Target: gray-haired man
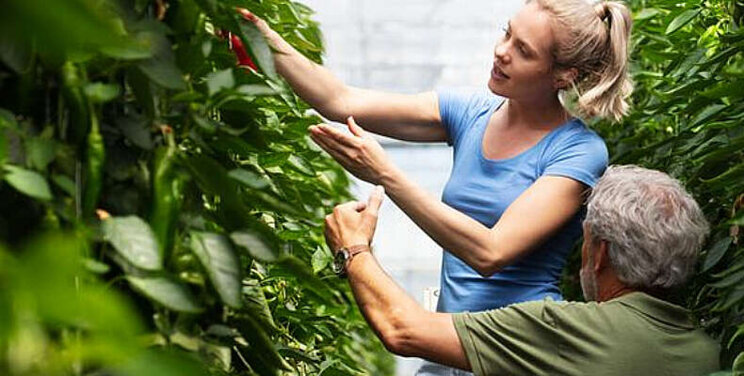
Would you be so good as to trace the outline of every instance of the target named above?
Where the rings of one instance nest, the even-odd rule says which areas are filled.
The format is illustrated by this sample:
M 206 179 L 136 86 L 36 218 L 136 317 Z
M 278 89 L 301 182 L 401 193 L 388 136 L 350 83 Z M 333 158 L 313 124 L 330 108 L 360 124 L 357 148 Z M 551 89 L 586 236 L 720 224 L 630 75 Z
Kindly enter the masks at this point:
M 384 273 L 369 250 L 383 194 L 379 187 L 366 203 L 350 203 L 338 206 L 326 219 L 326 237 L 330 247 L 336 251 L 338 268 L 347 274 L 357 302 L 369 323 L 389 350 L 399 355 L 420 357 L 439 363 L 473 371 L 477 375 L 705 375 L 718 369 L 718 346 L 691 322 L 688 311 L 663 300 L 665 293 L 683 284 L 692 273 L 698 253 L 709 230 L 699 206 L 677 181 L 663 173 L 634 166 L 615 166 L 608 169 L 589 197 L 584 228 L 581 279 L 584 294 L 589 303 L 556 302 L 549 300 L 516 304 L 505 308 L 479 313 L 445 314 L 424 311 Z

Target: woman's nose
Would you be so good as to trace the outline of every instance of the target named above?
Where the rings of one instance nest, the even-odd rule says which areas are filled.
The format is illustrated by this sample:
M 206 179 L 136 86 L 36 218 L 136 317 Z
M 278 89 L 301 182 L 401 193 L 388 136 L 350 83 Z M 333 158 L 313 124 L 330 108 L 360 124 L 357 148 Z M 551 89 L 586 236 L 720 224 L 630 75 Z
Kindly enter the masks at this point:
M 500 43 L 498 44 L 497 44 L 494 50 L 494 60 L 499 62 L 500 63 L 504 64 L 508 63 L 508 59 L 507 48 L 506 43 Z

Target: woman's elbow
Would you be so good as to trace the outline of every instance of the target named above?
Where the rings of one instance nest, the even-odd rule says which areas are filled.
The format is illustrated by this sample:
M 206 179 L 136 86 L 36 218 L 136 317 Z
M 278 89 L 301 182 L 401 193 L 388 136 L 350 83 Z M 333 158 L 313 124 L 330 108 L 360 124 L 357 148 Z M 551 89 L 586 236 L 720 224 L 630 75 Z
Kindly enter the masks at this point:
M 475 265 L 472 265 L 473 269 L 480 275 L 485 278 L 489 277 L 498 272 L 504 267 L 504 261 L 495 250 L 488 250 L 483 253 L 485 256 L 480 257 L 475 261 Z

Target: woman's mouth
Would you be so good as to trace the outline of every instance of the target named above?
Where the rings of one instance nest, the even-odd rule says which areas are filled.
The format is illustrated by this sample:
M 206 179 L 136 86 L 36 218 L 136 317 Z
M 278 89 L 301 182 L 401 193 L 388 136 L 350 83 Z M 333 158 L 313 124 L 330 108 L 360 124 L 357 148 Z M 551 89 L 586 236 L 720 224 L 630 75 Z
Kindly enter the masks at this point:
M 491 76 L 495 79 L 498 80 L 506 80 L 510 78 L 510 77 L 503 72 L 498 66 L 494 65 L 491 72 Z

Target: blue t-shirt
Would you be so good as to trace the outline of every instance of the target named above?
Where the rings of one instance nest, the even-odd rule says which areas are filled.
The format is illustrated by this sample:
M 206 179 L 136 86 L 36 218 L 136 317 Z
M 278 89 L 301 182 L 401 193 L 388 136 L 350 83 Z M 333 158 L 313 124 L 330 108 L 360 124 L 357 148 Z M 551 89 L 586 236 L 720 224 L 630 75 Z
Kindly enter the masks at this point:
M 594 186 L 608 165 L 608 154 L 604 141 L 579 119 L 573 119 L 552 130 L 534 146 L 512 158 L 497 160 L 486 159 L 482 153 L 483 135 L 490 117 L 505 100 L 489 92 L 467 93 L 445 91 L 438 93 L 441 119 L 448 136 L 448 143 L 454 147 L 454 161 L 451 175 L 443 192 L 443 202 L 490 228 L 494 226 L 508 206 L 540 177 L 547 175 L 570 177 L 590 187 Z M 483 311 L 526 301 L 539 300 L 550 297 L 556 300 L 562 299 L 558 283 L 568 253 L 581 233 L 580 212 L 551 238 L 525 256 L 486 279 L 461 260 L 445 249 L 443 253 L 440 296 L 437 310 L 441 312 Z

